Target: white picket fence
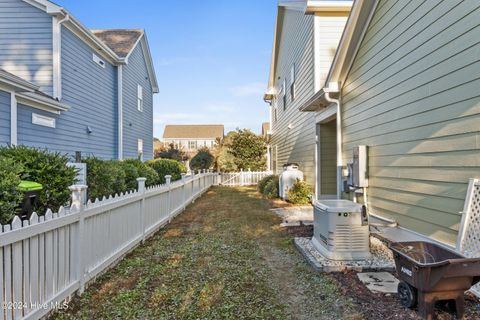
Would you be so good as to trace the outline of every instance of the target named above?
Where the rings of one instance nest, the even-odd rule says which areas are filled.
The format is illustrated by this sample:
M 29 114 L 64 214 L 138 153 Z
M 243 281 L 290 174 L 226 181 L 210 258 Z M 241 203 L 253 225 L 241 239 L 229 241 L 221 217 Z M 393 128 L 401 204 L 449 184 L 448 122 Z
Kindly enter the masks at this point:
M 227 186 L 231 187 L 236 186 L 245 186 L 256 185 L 264 178 L 272 174 L 272 172 L 270 171 L 255 172 L 251 171 L 240 171 L 242 172 L 222 173 L 220 175 L 220 180 L 219 184 L 223 186 Z
M 0 302 L 2 306 L 0 319 L 6 320 L 29 319 L 39 319 L 54 309 L 75 292 L 83 292 L 85 285 L 160 228 L 166 224 L 177 214 L 214 184 L 218 184 L 218 173 L 205 173 L 184 177 L 182 180 L 170 183 L 168 178 L 165 185 L 145 188 L 145 178 L 138 178 L 138 190 L 100 200 L 83 205 L 83 196 L 86 186 L 72 186 L 72 206 L 66 209 L 62 208 L 56 213 L 49 211 L 43 216 L 32 215 L 31 220 L 23 222 L 16 217 L 11 225 L 5 225 L 0 227 L 0 275 Z

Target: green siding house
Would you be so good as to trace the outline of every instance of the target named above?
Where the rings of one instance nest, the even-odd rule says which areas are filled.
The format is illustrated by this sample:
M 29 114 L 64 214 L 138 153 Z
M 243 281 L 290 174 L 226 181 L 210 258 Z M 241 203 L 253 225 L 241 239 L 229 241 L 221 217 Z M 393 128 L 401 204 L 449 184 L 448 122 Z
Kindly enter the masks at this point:
M 337 179 L 322 181 L 322 176 L 317 177 L 321 188 L 338 188 L 342 182 L 345 165 L 352 160 L 354 146 L 368 145 L 368 163 L 369 185 L 365 190 L 371 214 L 398 222 L 399 226 L 450 245 L 455 244 L 460 224 L 469 178 L 480 178 L 480 2 L 458 0 L 430 1 L 356 0 L 354 5 L 324 86 L 299 109 L 316 115 L 315 127 L 320 134 L 316 159 L 320 159 L 332 151 L 330 140 L 337 139 Z M 316 160 L 320 172 L 334 170 L 329 163 Z M 321 131 L 333 128 L 338 134 L 322 137 Z M 351 195 L 339 194 L 345 198 Z

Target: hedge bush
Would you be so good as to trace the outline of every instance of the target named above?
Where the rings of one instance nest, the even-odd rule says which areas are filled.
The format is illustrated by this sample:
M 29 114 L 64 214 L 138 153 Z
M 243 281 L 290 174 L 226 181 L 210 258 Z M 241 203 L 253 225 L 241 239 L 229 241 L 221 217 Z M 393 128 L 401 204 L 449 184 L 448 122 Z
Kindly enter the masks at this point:
M 166 182 L 165 177 L 167 175 L 172 175 L 172 181 L 181 180 L 181 173 L 186 173 L 186 167 L 181 163 L 175 160 L 167 159 L 157 159 L 155 160 L 151 160 L 146 163 L 155 170 L 159 176 L 159 183 L 163 184 Z
M 304 181 L 297 179 L 293 186 L 289 189 L 287 193 L 288 197 L 288 202 L 295 204 L 299 204 L 303 205 L 310 204 L 311 202 L 312 189 L 311 186 Z
M 128 159 L 123 161 L 126 163 L 132 165 L 136 168 L 138 173 L 138 177 L 143 177 L 147 179 L 146 182 L 146 187 L 151 186 L 159 184 L 159 177 L 156 171 L 145 163 L 137 159 Z M 137 187 L 137 183 L 135 180 L 135 190 Z
M 127 190 L 126 179 L 126 175 L 124 169 L 124 167 L 120 161 L 109 160 L 107 161 L 92 157 L 83 160 L 83 162 L 87 164 L 87 172 L 88 198 L 93 201 L 97 198 L 107 197 Z
M 39 215 L 44 214 L 48 208 L 57 211 L 59 207 L 65 205 L 70 199 L 71 194 L 68 187 L 75 184 L 75 179 L 77 174 L 76 169 L 67 165 L 69 161 L 68 156 L 60 153 L 23 146 L 16 146 L 14 147 L 0 147 L 0 158 L 7 158 L 18 164 L 22 167 L 21 172 L 22 179 L 36 182 L 43 185 L 43 189 L 40 193 L 37 205 L 34 209 Z
M 265 188 L 268 183 L 272 180 L 277 179 L 278 181 L 278 176 L 274 175 L 270 175 L 260 180 L 257 186 L 260 193 L 263 194 L 264 194 Z
M 279 191 L 278 187 L 279 183 L 279 177 L 277 176 L 272 176 L 272 178 L 266 183 L 264 188 L 263 195 L 270 199 L 278 198 L 279 196 Z
M 21 174 L 23 170 L 22 166 L 13 160 L 8 158 L 0 158 L 0 224 L 9 224 L 14 217 L 16 210 L 19 206 L 23 197 L 23 192 L 18 190 L 18 186 L 21 180 Z
M 190 160 L 190 169 L 196 171 L 198 170 L 209 169 L 213 166 L 214 162 L 214 157 L 211 153 L 208 148 L 204 148 L 199 150 L 197 154 Z

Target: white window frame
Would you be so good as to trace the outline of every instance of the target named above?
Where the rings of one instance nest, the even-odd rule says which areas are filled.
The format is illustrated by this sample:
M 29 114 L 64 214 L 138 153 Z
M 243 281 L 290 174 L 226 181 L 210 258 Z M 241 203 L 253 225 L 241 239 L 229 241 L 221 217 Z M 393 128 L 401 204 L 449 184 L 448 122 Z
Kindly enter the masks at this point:
M 143 160 L 143 139 L 138 139 L 137 142 L 137 153 L 138 157 L 142 162 Z
M 189 140 L 188 143 L 188 149 L 191 150 L 196 150 L 198 147 L 198 142 L 195 140 Z M 192 149 L 191 144 L 193 144 L 194 145 Z
M 137 110 L 141 112 L 143 112 L 144 103 L 143 92 L 143 87 L 140 85 L 138 85 L 137 88 Z
M 286 84 L 286 80 L 284 79 L 282 86 L 282 98 L 283 106 L 283 110 L 286 110 L 287 108 L 287 101 Z
M 292 102 L 293 100 L 294 102 L 296 93 L 295 89 L 296 74 L 296 68 L 295 63 L 294 63 L 291 68 L 291 79 L 290 92 L 290 96 Z

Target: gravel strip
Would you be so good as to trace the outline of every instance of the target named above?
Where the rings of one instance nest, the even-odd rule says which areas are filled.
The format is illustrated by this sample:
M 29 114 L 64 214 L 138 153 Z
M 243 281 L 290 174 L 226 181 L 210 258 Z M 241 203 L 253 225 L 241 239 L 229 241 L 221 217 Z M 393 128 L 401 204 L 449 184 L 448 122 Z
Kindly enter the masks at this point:
M 311 238 L 306 238 L 298 237 L 294 239 L 294 243 L 297 248 L 311 265 L 315 270 L 323 272 L 340 272 L 350 270 L 359 272 L 374 271 L 378 271 L 380 270 L 394 272 L 395 270 L 395 266 L 391 250 L 380 240 L 374 237 L 370 237 L 371 245 L 371 251 L 372 257 L 366 260 L 350 261 L 340 261 L 330 260 L 324 257 L 316 250 L 311 242 Z

